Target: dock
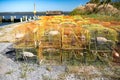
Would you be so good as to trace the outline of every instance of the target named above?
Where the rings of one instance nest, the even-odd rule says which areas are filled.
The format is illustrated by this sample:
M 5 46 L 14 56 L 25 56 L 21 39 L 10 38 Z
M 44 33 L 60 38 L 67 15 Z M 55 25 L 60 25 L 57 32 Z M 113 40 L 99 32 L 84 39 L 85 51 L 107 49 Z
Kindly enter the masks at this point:
M 5 18 L 5 16 L 0 16 L 0 23 L 9 22 L 14 22 L 12 23 L 21 22 L 27 21 L 25 22 L 34 20 L 38 19 L 38 16 L 29 17 L 27 16 L 23 16 L 20 18 L 16 18 L 16 16 L 10 16 L 9 18 Z

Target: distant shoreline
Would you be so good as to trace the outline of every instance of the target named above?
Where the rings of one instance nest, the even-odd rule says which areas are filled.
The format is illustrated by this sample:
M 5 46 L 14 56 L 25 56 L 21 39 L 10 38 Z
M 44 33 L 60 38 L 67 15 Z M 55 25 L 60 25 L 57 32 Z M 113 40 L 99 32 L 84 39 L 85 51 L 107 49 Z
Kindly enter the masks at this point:
M 32 12 L 0 12 L 1 13 L 34 13 Z M 39 13 L 45 13 L 47 11 L 42 11 L 40 12 L 36 12 Z M 62 11 L 63 13 L 70 12 L 72 11 Z

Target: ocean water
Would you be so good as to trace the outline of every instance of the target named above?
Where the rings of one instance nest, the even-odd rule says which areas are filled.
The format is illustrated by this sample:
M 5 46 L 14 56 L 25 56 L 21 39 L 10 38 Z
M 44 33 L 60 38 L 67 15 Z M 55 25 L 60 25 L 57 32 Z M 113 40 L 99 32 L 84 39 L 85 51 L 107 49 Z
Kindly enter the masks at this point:
M 31 17 L 33 17 L 34 14 L 31 12 L 4 12 L 6 13 L 2 12 L 4 13 L 0 13 L 0 16 L 4 16 L 5 19 L 10 19 L 11 16 L 16 16 L 16 19 L 19 19 L 24 16 L 28 16 L 28 18 Z M 35 15 L 40 16 L 45 15 L 45 13 L 44 12 L 40 12 Z
M 27 16 L 29 19 L 29 17 L 33 17 L 34 16 L 33 12 L 2 12 L 1 14 L 0 12 L 0 16 L 4 16 L 4 19 L 10 19 L 11 16 L 16 16 L 16 19 L 19 19 L 23 17 L 23 16 Z M 35 15 L 40 16 L 45 16 L 46 15 L 45 12 L 37 12 L 37 14 Z M 2 27 L 4 25 L 13 24 L 10 22 L 3 22 L 5 23 L 0 23 L 0 27 Z M 68 12 L 63 12 L 64 15 L 68 15 L 70 13 Z
M 0 23 L 0 27 L 3 27 L 4 25 L 13 24 L 10 22 L 6 22 L 4 23 Z

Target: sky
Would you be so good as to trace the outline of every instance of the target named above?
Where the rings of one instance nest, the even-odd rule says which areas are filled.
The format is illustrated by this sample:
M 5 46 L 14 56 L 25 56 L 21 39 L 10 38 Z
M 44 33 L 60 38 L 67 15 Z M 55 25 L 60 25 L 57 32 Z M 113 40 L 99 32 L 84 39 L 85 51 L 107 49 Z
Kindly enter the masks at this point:
M 67 11 L 71 11 L 78 6 L 83 5 L 90 0 L 0 0 L 0 12 L 33 12 L 34 8 L 34 2 L 36 5 L 36 11 L 38 12 L 45 11 L 54 10 Z

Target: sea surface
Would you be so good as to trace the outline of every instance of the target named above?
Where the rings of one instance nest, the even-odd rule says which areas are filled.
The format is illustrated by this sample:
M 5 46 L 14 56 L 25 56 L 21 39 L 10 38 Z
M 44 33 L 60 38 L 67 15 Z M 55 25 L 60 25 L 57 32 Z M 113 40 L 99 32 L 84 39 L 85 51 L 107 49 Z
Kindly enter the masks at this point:
M 19 19 L 23 17 L 23 16 L 27 16 L 29 19 L 29 17 L 33 17 L 34 16 L 33 12 L 2 12 L 1 14 L 0 12 L 0 16 L 3 17 L 4 15 L 4 19 L 10 19 L 11 16 L 16 16 L 16 19 Z M 46 15 L 45 12 L 37 12 L 37 14 L 35 15 L 40 16 L 45 16 Z M 10 22 L 3 22 L 5 23 L 0 23 L 0 27 L 5 26 L 3 25 L 13 24 Z M 67 15 L 71 12 L 63 12 L 64 15 Z

